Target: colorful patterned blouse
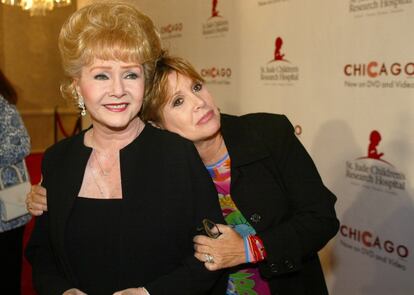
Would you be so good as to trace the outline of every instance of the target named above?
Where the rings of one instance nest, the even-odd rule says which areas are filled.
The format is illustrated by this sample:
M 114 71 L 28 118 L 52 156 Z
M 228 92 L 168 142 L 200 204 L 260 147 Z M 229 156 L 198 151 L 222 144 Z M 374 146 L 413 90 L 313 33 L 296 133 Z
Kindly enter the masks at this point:
M 215 184 L 218 194 L 220 204 L 224 218 L 227 224 L 230 225 L 244 238 L 250 235 L 256 235 L 255 230 L 237 208 L 231 197 L 230 192 L 231 173 L 230 168 L 230 158 L 228 154 L 219 161 L 212 165 L 206 166 Z M 266 295 L 270 295 L 271 293 L 269 289 L 268 283 L 261 278 L 259 272 L 257 265 L 253 264 L 249 264 L 250 267 L 241 270 L 235 273 L 230 274 L 226 295 L 231 295 L 235 294 L 242 295 L 251 295 L 255 294 Z
M 22 120 L 15 106 L 10 104 L 0 95 L 0 113 L 1 117 L 0 122 L 0 168 L 2 172 L 0 176 L 5 188 L 19 182 L 16 171 L 8 166 L 11 165 L 16 165 L 20 171 L 24 181 L 28 177 L 25 172 L 23 163 L 24 159 L 30 152 L 30 139 Z M 31 218 L 29 214 L 26 215 L 7 222 L 2 222 L 0 218 L 0 233 L 6 231 L 19 227 L 27 223 Z M 0 204 L 0 210 L 2 210 L 1 203 Z

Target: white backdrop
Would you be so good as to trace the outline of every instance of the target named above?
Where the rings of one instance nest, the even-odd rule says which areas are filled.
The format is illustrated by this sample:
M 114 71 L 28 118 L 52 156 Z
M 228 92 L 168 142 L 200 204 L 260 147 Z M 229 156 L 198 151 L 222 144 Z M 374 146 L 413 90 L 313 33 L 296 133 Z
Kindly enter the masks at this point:
M 321 254 L 330 291 L 335 295 L 363 294 L 404 295 L 414 294 L 414 189 L 412 181 L 414 170 L 413 146 L 414 106 L 414 4 L 412 0 L 170 0 L 133 0 L 144 12 L 151 16 L 159 28 L 166 47 L 173 53 L 184 57 L 191 61 L 205 78 L 222 111 L 237 114 L 260 111 L 286 114 L 297 128 L 298 136 L 312 156 L 326 184 L 338 197 L 337 212 L 341 222 L 341 229 L 337 236 Z

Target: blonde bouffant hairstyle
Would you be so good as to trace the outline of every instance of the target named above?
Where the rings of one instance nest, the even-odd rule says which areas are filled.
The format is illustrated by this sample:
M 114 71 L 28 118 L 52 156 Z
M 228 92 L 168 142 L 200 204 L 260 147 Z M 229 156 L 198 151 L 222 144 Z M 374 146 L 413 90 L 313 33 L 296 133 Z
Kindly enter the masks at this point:
M 160 36 L 151 19 L 136 9 L 133 5 L 119 1 L 99 1 L 80 9 L 71 15 L 69 19 L 64 23 L 60 32 L 58 44 L 61 56 L 63 69 L 67 78 L 61 85 L 62 95 L 66 98 L 78 98 L 73 79 L 80 77 L 82 67 L 91 64 L 95 58 L 106 60 L 117 60 L 125 62 L 136 62 L 143 65 L 145 81 L 145 97 L 151 83 L 156 61 L 162 52 Z

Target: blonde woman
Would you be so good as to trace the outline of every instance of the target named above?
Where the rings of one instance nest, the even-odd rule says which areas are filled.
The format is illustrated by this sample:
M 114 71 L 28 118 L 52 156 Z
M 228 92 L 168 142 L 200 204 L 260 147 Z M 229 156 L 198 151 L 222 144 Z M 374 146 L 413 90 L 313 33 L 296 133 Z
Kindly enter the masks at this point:
M 213 285 L 220 272 L 209 272 L 193 255 L 192 238 L 205 217 L 220 223 L 222 219 L 214 187 L 192 143 L 176 135 L 145 124 L 138 116 L 154 71 L 155 63 L 161 51 L 160 40 L 151 20 L 131 5 L 120 2 L 97 2 L 75 12 L 62 27 L 59 38 L 63 67 L 69 79 L 62 87 L 63 95 L 75 97 L 82 113 L 88 112 L 92 122 L 92 127 L 49 148 L 45 153 L 42 167 L 43 185 L 48 191 L 48 212 L 37 218 L 26 254 L 32 265 L 34 286 L 39 294 L 89 295 L 124 294 L 206 294 Z

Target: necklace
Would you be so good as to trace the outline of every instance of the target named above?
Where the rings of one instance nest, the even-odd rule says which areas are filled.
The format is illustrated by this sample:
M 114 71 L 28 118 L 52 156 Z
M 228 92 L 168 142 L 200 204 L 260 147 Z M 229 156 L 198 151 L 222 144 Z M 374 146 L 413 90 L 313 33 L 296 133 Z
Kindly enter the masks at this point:
M 99 183 L 97 177 L 96 172 L 90 164 L 91 173 L 92 171 L 92 176 L 97 187 L 102 198 L 106 198 L 105 195 L 104 190 L 100 184 Z
M 94 147 L 94 139 L 93 134 L 92 132 L 91 138 L 91 142 L 92 150 L 93 148 L 92 154 L 95 160 L 98 164 L 100 171 L 101 175 L 106 177 L 110 175 L 111 172 L 117 161 L 116 159 L 115 159 L 107 170 L 103 169 L 103 166 L 100 161 L 98 156 L 97 155 L 99 152 Z M 103 156 L 107 159 L 109 159 L 109 157 L 105 155 Z
M 117 158 L 115 157 L 114 161 L 110 164 L 109 168 L 105 170 L 99 159 L 99 156 L 96 154 L 99 154 L 99 151 L 95 148 L 94 147 L 94 134 L 92 129 L 91 139 L 91 143 L 92 149 L 93 149 L 92 154 L 95 160 L 98 164 L 100 171 L 101 175 L 106 177 L 110 175 L 114 167 L 117 162 Z M 142 131 L 144 129 L 145 125 L 143 122 L 138 128 L 136 136 L 135 135 L 134 139 L 139 136 L 139 135 Z M 103 154 L 103 156 L 107 159 L 111 158 L 110 157 Z
M 112 170 L 115 165 L 116 161 L 117 163 L 116 159 L 115 159 L 107 170 L 105 170 L 103 169 L 103 165 L 100 163 L 99 158 L 96 154 L 99 153 L 96 149 L 93 149 L 93 155 L 96 161 L 97 162 L 100 169 L 101 174 L 106 177 L 109 176 Z M 104 157 L 108 158 L 110 157 L 106 157 L 104 154 Z

